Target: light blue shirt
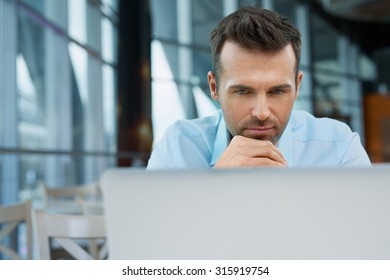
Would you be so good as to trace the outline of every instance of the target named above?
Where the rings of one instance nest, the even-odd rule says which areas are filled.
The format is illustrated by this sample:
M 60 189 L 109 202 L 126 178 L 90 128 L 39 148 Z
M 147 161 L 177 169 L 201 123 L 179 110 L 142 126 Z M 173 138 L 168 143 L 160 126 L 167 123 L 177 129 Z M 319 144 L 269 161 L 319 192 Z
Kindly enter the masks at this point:
M 305 111 L 293 110 L 289 121 L 277 145 L 287 161 L 289 167 L 327 167 L 348 166 L 355 167 L 372 166 L 369 158 L 360 141 L 359 135 L 351 130 L 347 125 L 339 121 L 327 118 L 316 118 Z M 216 115 L 192 120 L 179 120 L 168 128 L 162 138 L 155 146 L 148 163 L 147 169 L 170 169 L 209 168 L 213 167 L 229 143 L 229 135 L 220 109 Z

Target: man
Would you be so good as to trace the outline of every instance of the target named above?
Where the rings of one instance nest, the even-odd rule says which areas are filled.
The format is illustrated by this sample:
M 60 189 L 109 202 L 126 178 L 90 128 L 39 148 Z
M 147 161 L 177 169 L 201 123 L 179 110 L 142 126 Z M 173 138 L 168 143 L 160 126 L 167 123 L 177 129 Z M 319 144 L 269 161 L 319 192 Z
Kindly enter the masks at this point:
M 155 146 L 148 164 L 147 169 L 253 167 L 290 167 L 371 166 L 370 160 L 361 144 L 357 133 L 353 133 L 347 125 L 338 121 L 326 118 L 315 118 L 307 112 L 292 110 L 294 103 L 297 98 L 303 74 L 298 68 L 300 58 L 301 44 L 300 32 L 285 18 L 271 11 L 250 7 L 239 10 L 222 19 L 218 25 L 211 33 L 211 43 L 214 71 L 208 73 L 208 81 L 212 99 L 220 103 L 222 109 L 214 116 L 190 120 L 181 120 L 169 127 L 160 142 Z

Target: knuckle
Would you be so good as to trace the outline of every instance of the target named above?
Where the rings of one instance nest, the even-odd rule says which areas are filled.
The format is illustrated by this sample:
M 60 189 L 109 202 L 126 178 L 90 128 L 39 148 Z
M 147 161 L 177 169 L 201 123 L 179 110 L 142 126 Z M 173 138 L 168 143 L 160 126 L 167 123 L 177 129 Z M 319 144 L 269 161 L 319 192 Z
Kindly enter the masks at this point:
M 273 151 L 271 147 L 267 147 L 265 150 L 266 154 L 266 156 L 269 156 L 267 157 L 271 156 Z
M 272 142 L 268 140 L 264 140 L 264 142 L 266 146 L 271 148 L 272 147 L 274 146 Z

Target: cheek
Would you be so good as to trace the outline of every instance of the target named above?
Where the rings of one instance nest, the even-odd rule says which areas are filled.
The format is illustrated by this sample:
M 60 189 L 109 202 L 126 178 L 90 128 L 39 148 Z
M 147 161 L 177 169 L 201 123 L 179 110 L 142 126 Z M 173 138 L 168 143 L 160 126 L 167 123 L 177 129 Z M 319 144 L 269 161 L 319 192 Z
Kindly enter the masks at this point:
M 228 118 L 229 120 L 233 120 L 237 121 L 242 118 L 247 114 L 248 108 L 248 104 L 247 104 L 241 99 L 242 100 L 231 98 L 227 99 L 224 99 L 220 100 L 220 103 L 221 107 L 225 114 L 225 118 Z
M 250 104 L 245 100 L 231 99 L 226 100 L 220 100 L 220 104 L 222 109 L 226 125 L 228 129 L 232 135 L 236 135 L 240 133 L 240 129 L 242 122 L 244 122 L 251 118 L 250 109 Z
M 273 102 L 272 108 L 273 108 L 272 112 L 281 123 L 282 123 L 288 120 L 294 104 L 294 100 L 288 99 L 286 100 L 280 100 L 277 102 Z
M 237 127 L 239 124 L 241 120 L 245 118 L 244 107 L 242 103 L 238 103 L 233 101 L 232 99 L 226 100 L 220 99 L 220 103 L 224 118 L 228 129 L 233 135 L 237 135 Z
M 226 122 L 233 122 L 235 119 L 235 106 L 229 103 L 225 102 L 221 102 L 221 108 L 223 112 L 224 116 Z

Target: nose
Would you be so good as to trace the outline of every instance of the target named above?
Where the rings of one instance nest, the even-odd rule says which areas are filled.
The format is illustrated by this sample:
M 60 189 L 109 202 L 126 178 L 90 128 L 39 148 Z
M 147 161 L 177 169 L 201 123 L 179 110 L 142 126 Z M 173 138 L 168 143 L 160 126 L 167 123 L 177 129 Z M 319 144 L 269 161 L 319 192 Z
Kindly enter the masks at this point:
M 270 115 L 269 105 L 268 102 L 267 97 L 266 95 L 258 94 L 255 99 L 252 111 L 252 116 L 262 121 L 267 119 Z

